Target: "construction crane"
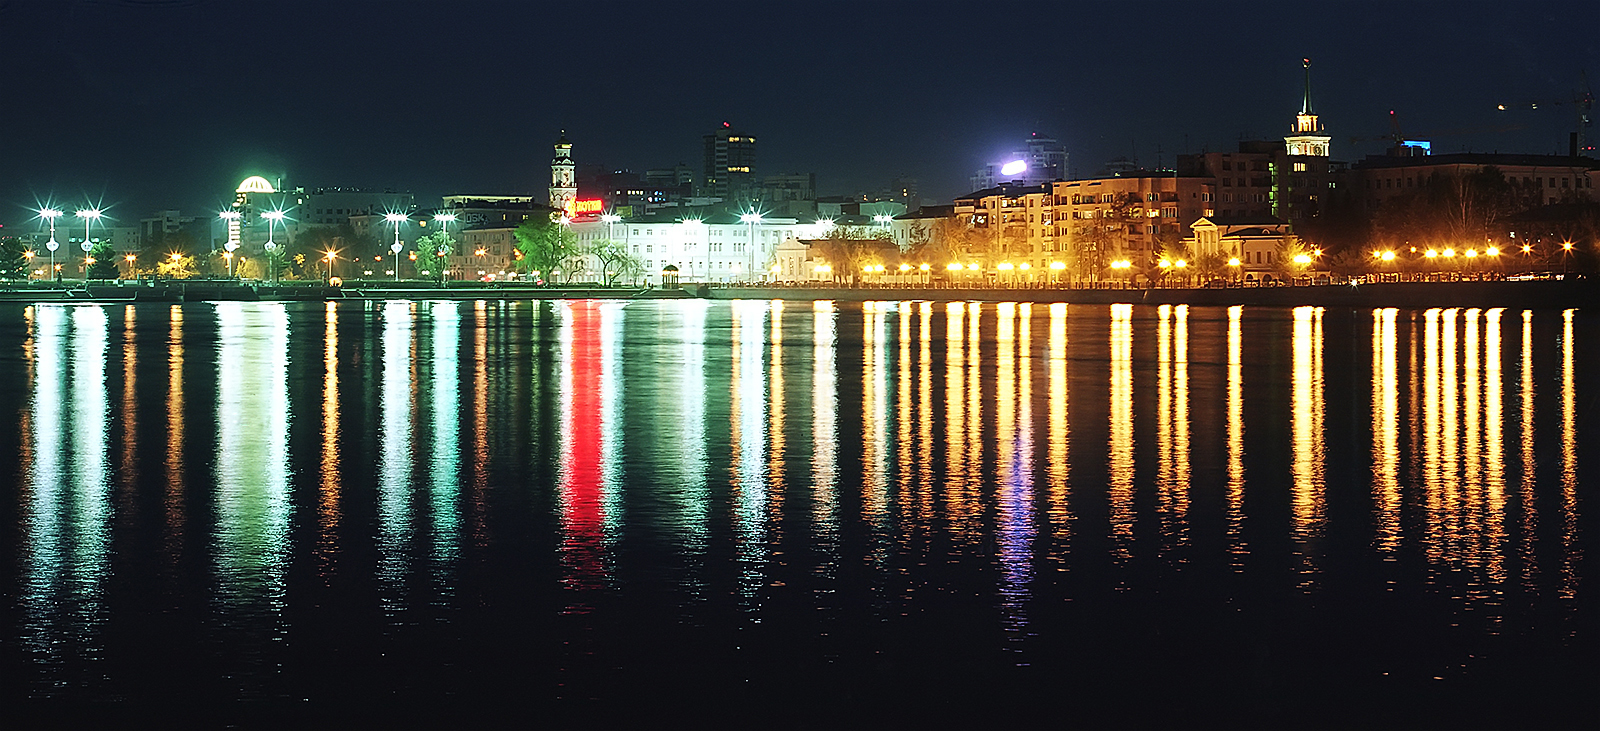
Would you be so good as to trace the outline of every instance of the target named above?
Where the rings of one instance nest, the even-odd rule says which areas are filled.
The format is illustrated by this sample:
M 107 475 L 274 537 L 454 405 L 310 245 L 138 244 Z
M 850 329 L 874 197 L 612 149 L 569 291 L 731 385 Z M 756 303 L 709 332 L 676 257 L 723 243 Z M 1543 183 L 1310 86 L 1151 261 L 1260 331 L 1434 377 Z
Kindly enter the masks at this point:
M 1403 135 L 1397 112 L 1391 109 L 1389 116 L 1391 132 L 1385 135 L 1362 136 L 1349 138 L 1350 144 L 1383 140 L 1392 141 L 1396 148 L 1405 147 L 1408 141 L 1419 141 L 1442 137 L 1503 133 L 1525 128 L 1526 124 L 1520 124 L 1436 129 L 1409 139 Z
M 1576 92 L 1570 100 L 1529 101 L 1518 104 L 1499 104 L 1496 108 L 1500 111 L 1519 110 L 1538 110 L 1542 107 L 1551 108 L 1571 106 L 1576 113 L 1575 128 L 1571 135 L 1571 152 L 1573 156 L 1585 155 L 1595 152 L 1591 131 L 1593 124 L 1593 109 L 1595 98 L 1587 80 L 1586 71 L 1580 71 L 1580 90 Z

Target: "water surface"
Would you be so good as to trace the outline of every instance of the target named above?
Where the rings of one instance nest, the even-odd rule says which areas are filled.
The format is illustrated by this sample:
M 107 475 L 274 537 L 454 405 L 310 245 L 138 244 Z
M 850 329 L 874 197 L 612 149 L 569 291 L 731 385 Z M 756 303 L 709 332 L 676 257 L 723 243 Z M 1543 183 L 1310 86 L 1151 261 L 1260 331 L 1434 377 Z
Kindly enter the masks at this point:
M 996 304 L 957 302 L 534 302 L 247 303 L 9 307 L 0 334 L 10 384 L 0 402 L 15 417 L 0 432 L 14 465 L 0 510 L 0 648 L 7 670 L 4 701 L 28 725 L 76 725 L 154 717 L 177 723 L 262 725 L 1121 726 L 1577 726 L 1596 718 L 1595 642 L 1584 577 L 1595 408 L 1596 321 L 1587 311 L 1486 308 L 1413 311 Z

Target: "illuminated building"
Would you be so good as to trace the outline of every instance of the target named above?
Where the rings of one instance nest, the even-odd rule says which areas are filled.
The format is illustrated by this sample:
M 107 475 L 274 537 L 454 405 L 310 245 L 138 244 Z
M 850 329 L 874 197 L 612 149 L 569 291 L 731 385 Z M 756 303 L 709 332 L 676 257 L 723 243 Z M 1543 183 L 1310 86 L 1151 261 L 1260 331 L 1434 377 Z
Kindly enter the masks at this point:
M 627 252 L 642 262 L 646 281 L 659 284 L 661 272 L 668 265 L 678 266 L 680 280 L 685 283 L 711 282 L 726 283 L 768 281 L 778 246 L 787 239 L 817 239 L 833 226 L 827 219 L 806 224 L 795 218 L 764 216 L 755 221 L 741 220 L 741 216 L 722 212 L 673 211 L 669 209 L 612 223 L 598 219 L 574 221 L 571 225 L 572 233 L 581 246 L 609 238 L 626 247 Z M 583 263 L 587 276 L 597 276 L 597 265 L 591 261 Z
M 1339 188 L 1346 164 L 1330 160 L 1330 137 L 1311 104 L 1309 59 L 1304 59 L 1305 81 L 1301 107 L 1291 126 L 1291 133 L 1280 142 L 1267 140 L 1242 140 L 1234 152 L 1209 152 L 1178 156 L 1179 174 L 1216 178 L 1216 214 L 1225 217 L 1272 216 L 1299 227 L 1311 227 L 1301 235 L 1314 235 L 1315 226 Z
M 1225 262 L 1237 258 L 1238 264 L 1231 264 L 1224 273 L 1228 278 L 1251 282 L 1268 278 L 1279 279 L 1284 268 L 1277 258 L 1285 241 L 1291 236 L 1290 226 L 1282 220 L 1267 216 L 1224 217 L 1213 216 L 1201 218 L 1190 225 L 1194 236 L 1184 241 L 1198 257 L 1220 254 Z
M 1029 255 L 1031 246 L 1029 231 L 1037 222 L 1050 193 L 1047 185 L 1026 186 L 1003 183 L 996 187 L 973 192 L 954 201 L 954 218 L 973 232 L 966 241 L 952 249 L 951 254 L 964 263 L 976 263 L 982 271 L 989 271 L 1000 262 L 1018 260 Z
M 700 195 L 721 198 L 726 202 L 741 203 L 748 201 L 755 191 L 756 137 L 733 129 L 730 123 L 725 122 L 714 132 L 704 136 L 704 163 Z
M 1208 177 L 1181 175 L 1168 171 L 1142 171 L 1123 176 L 1052 183 L 1048 203 L 1051 207 L 1040 210 L 1038 224 L 1030 223 L 1029 233 L 1036 266 L 1048 266 L 1049 261 L 1062 260 L 1082 277 L 1089 274 L 1077 260 L 1087 252 L 1099 251 L 1101 258 L 1151 260 L 1160 252 L 1162 241 L 1174 243 L 1183 236 L 1189 225 L 1204 216 L 1215 214 L 1213 203 L 1216 181 Z

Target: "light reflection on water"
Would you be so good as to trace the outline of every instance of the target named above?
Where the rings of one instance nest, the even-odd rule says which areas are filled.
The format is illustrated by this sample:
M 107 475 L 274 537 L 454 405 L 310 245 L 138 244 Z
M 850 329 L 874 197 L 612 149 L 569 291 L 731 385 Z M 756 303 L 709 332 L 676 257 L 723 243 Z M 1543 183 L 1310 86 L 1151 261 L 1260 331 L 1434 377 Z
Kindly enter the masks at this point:
M 164 581 L 202 599 L 227 645 L 249 644 L 251 659 L 229 672 L 272 677 L 274 645 L 296 638 L 295 610 L 314 593 L 352 618 L 371 613 L 392 642 L 414 634 L 418 608 L 466 633 L 475 623 L 557 616 L 584 628 L 655 619 L 653 601 L 667 594 L 677 622 L 704 630 L 780 626 L 833 664 L 848 661 L 843 632 L 865 615 L 876 624 L 855 636 L 889 654 L 904 647 L 874 633 L 932 614 L 961 617 L 949 632 L 999 647 L 1013 666 L 1040 667 L 1077 630 L 1065 611 L 1076 602 L 1132 601 L 1226 579 L 1320 597 L 1370 582 L 1386 593 L 1422 588 L 1477 618 L 1483 636 L 1542 622 L 1541 599 L 1582 600 L 1583 314 L 1491 308 L 1366 311 L 906 302 L 572 302 L 544 303 L 337 303 L 28 308 L 19 342 L 27 367 L 18 431 L 16 637 L 32 665 L 31 696 L 94 688 L 97 663 L 134 661 L 102 631 L 118 614 L 113 587 Z M 595 633 L 578 653 L 622 652 Z M 126 554 L 130 577 L 111 583 L 112 556 Z M 209 526 L 203 542 L 187 537 L 188 526 Z M 170 578 L 203 572 L 203 586 Z M 240 685 L 270 695 L 269 681 Z

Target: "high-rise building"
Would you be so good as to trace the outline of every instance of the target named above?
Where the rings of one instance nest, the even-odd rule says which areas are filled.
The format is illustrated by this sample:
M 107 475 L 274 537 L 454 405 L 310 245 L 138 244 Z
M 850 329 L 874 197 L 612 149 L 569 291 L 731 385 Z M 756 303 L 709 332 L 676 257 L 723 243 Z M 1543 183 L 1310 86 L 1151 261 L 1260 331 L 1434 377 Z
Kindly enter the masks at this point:
M 565 136 L 563 129 L 561 136 L 554 144 L 554 156 L 551 163 L 551 184 L 549 190 L 549 206 L 571 217 L 578 190 L 575 176 L 576 168 L 571 156 L 572 144 Z
M 1024 146 L 1009 153 L 1001 161 L 988 163 L 973 174 L 970 183 L 974 191 L 996 187 L 1001 183 L 1011 183 L 1022 186 L 1038 185 L 1067 178 L 1067 153 L 1060 141 L 1033 132 L 1024 142 Z
M 754 136 L 733 129 L 730 123 L 724 122 L 715 132 L 704 136 L 704 159 L 701 195 L 718 197 L 727 202 L 736 204 L 747 201 L 755 191 L 756 141 Z

